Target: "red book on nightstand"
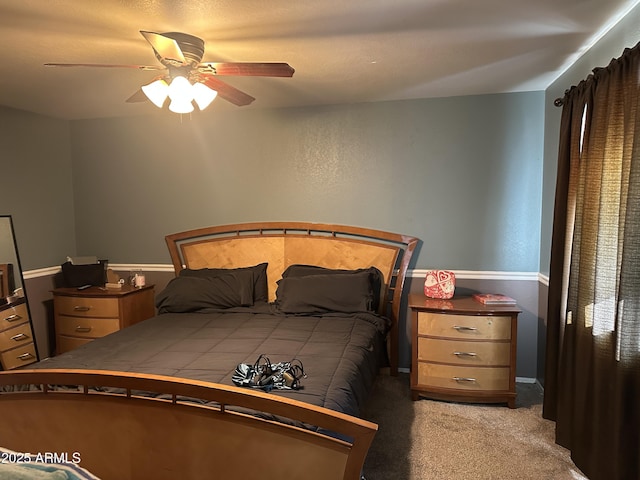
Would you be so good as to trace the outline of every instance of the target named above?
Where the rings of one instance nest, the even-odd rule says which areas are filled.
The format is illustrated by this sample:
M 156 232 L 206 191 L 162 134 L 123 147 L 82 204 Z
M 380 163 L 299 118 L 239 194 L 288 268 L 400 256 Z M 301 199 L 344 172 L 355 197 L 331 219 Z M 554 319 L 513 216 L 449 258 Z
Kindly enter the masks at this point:
M 502 294 L 482 293 L 477 293 L 472 295 L 473 299 L 483 304 L 488 305 L 516 305 L 516 300 L 512 298 Z

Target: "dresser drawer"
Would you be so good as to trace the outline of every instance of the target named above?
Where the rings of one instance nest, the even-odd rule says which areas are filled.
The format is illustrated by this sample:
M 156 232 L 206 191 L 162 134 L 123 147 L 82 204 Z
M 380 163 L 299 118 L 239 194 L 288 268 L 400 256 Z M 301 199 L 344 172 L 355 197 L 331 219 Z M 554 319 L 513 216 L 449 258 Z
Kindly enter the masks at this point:
M 37 360 L 36 355 L 35 346 L 32 342 L 25 345 L 0 353 L 0 361 L 4 369 L 8 370 L 32 363 Z
M 61 315 L 56 316 L 56 324 L 55 326 L 57 335 L 64 335 L 94 339 L 118 331 L 120 327 L 120 323 L 118 318 L 92 318 L 72 317 Z
M 418 362 L 418 384 L 430 387 L 435 387 L 459 390 L 498 391 L 499 390 L 504 391 L 509 390 L 510 369 L 507 367 L 472 367 L 441 365 L 424 362 Z
M 418 337 L 418 360 L 439 363 L 466 365 L 489 366 L 510 366 L 511 344 L 506 342 L 446 340 L 433 338 Z
M 55 312 L 60 315 L 66 315 L 80 317 L 93 317 L 114 318 L 119 316 L 119 307 L 117 298 L 101 298 L 83 297 L 57 296 L 54 301 Z
M 15 348 L 21 345 L 33 342 L 30 323 L 25 323 L 0 332 L 0 351 L 2 351 Z
M 437 337 L 442 337 L 462 339 L 468 339 L 511 340 L 511 317 L 507 316 L 484 316 L 462 315 L 450 315 L 428 312 L 418 312 L 418 335 L 425 335 Z
M 29 322 L 29 318 L 26 304 L 22 303 L 14 307 L 11 307 L 1 311 L 0 314 L 0 330 L 13 327 L 23 323 Z

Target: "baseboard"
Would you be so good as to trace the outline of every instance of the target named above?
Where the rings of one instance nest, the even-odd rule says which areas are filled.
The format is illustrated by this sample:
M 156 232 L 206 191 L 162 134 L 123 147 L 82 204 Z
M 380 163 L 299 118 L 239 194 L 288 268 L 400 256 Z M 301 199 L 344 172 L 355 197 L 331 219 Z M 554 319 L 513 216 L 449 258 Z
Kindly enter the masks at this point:
M 537 382 L 537 380 L 536 378 L 526 377 L 516 377 L 516 383 L 523 383 L 532 384 Z

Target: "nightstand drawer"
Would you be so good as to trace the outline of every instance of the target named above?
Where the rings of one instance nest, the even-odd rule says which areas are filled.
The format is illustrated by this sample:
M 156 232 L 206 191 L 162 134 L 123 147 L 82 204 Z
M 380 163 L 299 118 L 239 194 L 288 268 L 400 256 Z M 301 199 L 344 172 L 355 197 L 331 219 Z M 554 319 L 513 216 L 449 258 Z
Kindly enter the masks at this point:
M 431 338 L 418 337 L 418 360 L 439 363 L 466 365 L 489 366 L 510 366 L 510 358 L 511 344 L 506 342 L 471 341 L 444 340 Z
M 108 334 L 119 330 L 120 323 L 118 318 L 89 318 L 73 317 L 58 315 L 56 318 L 56 333 L 59 335 L 65 335 L 92 339 L 101 337 Z
M 505 316 L 483 316 L 461 315 L 447 315 L 429 312 L 418 312 L 418 335 L 425 335 L 437 337 L 441 337 L 465 339 L 511 340 L 511 317 Z
M 34 342 L 20 347 L 9 350 L 0 354 L 0 360 L 4 369 L 8 370 L 32 363 L 37 360 Z
M 507 367 L 466 367 L 458 366 L 440 365 L 423 362 L 419 362 L 418 367 L 418 383 L 430 387 L 437 387 L 458 390 L 473 390 L 486 391 L 509 390 L 510 369 Z
M 27 307 L 25 303 L 3 310 L 0 313 L 0 330 L 4 330 L 6 328 L 10 328 L 19 325 L 19 324 L 29 322 L 29 317 L 27 311 Z
M 54 299 L 56 313 L 60 315 L 66 315 L 80 317 L 92 317 L 115 318 L 119 317 L 119 308 L 117 299 L 111 298 L 78 297 L 66 296 L 59 296 Z
M 15 348 L 23 344 L 33 342 L 30 323 L 25 323 L 23 324 L 0 332 L 0 351 Z

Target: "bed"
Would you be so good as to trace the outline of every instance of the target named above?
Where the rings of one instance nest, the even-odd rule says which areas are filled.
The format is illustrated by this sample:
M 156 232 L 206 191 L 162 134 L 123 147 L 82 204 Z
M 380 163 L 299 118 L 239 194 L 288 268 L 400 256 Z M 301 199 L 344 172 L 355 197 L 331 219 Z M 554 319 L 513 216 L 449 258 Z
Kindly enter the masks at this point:
M 358 417 L 379 369 L 387 364 L 392 375 L 398 372 L 398 319 L 407 269 L 418 239 L 410 236 L 356 227 L 298 222 L 268 222 L 209 227 L 166 236 L 166 241 L 176 276 L 157 297 L 158 315 L 59 356 L 38 363 L 25 370 L 0 373 L 1 409 L 15 413 L 2 428 L 1 446 L 20 453 L 53 452 L 75 460 L 99 478 L 175 478 L 253 478 L 358 479 L 377 426 Z M 263 354 L 273 362 L 300 361 L 307 376 L 299 380 L 303 388 L 265 390 L 235 386 L 232 380 L 236 365 L 254 363 Z

